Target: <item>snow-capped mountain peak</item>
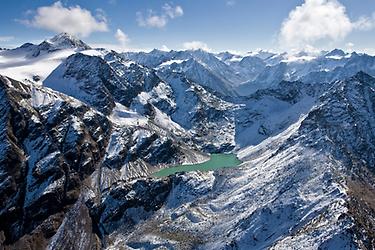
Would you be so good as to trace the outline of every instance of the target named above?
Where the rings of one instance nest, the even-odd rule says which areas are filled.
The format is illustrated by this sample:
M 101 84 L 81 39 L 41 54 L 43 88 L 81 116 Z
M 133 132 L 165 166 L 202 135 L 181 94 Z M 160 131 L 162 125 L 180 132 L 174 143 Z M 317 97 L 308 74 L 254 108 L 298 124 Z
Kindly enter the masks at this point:
M 342 57 L 346 55 L 346 54 L 343 50 L 339 49 L 335 48 L 337 49 L 334 49 L 326 54 L 325 56 L 327 57 L 331 56 Z
M 0 73 L 1 73 L 21 81 L 27 80 L 28 81 L 42 82 L 59 64 L 69 56 L 75 53 L 92 49 L 88 45 L 79 39 L 67 33 L 61 33 L 38 44 L 26 43 L 17 48 L 8 50 L 0 51 Z
M 74 36 L 70 34 L 64 32 L 57 35 L 45 41 L 46 42 L 54 49 L 65 49 L 72 48 L 82 50 L 87 50 L 92 48 L 89 46 L 81 40 Z

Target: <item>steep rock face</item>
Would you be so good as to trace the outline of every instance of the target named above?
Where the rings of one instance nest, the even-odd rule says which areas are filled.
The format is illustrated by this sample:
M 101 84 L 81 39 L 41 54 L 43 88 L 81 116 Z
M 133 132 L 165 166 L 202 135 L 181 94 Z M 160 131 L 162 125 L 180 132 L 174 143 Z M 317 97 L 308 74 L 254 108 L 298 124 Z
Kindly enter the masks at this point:
M 200 146 L 204 150 L 209 152 L 226 151 L 230 151 L 234 146 L 234 110 L 239 107 L 235 104 L 225 101 L 205 88 L 185 78 L 184 74 L 176 73 L 159 76 L 164 80 L 149 92 L 140 94 L 132 103 L 132 107 L 140 112 L 147 112 L 144 108 L 148 102 L 164 113 L 169 116 L 172 122 L 176 123 L 188 133 L 179 135 L 178 133 L 174 133 L 185 141 L 191 141 Z M 154 120 L 158 120 L 161 113 L 154 114 Z
M 142 220 L 147 220 L 153 213 L 161 208 L 165 201 L 172 187 L 172 181 L 168 179 L 162 180 L 144 179 L 130 182 L 119 182 L 115 183 L 109 188 L 103 192 L 102 199 L 99 204 L 95 204 L 92 200 L 86 201 L 89 205 L 92 216 L 99 227 L 101 237 L 104 241 L 111 234 L 116 234 L 117 231 L 121 230 L 126 230 L 127 233 L 130 233 L 134 226 Z
M 0 164 L 1 168 L 0 172 L 1 188 L 0 194 L 1 208 L 1 229 L 3 230 L 7 229 L 11 231 L 10 227 L 14 221 L 16 221 L 22 212 L 22 206 L 19 205 L 24 197 L 24 193 L 18 186 L 25 176 L 25 172 L 27 168 L 26 163 L 26 156 L 14 133 L 14 132 L 9 123 L 11 118 L 20 118 L 20 115 L 16 116 L 12 110 L 11 104 L 16 105 L 10 102 L 8 98 L 7 86 L 4 82 L 9 80 L 2 77 L 1 80 L 1 119 L 1 139 L 0 143 L 1 153 Z M 11 236 L 11 232 L 6 232 L 7 234 L 3 240 L 9 239 Z M 16 122 L 22 127 L 23 124 Z
M 374 236 L 375 220 L 375 206 L 371 197 L 374 197 L 375 191 L 375 171 L 374 167 L 375 127 L 374 113 L 375 103 L 375 79 L 364 73 L 361 72 L 347 80 L 336 82 L 331 91 L 321 97 L 321 105 L 316 107 L 309 115 L 302 124 L 300 134 L 312 139 L 306 140 L 306 145 L 316 148 L 323 148 L 331 152 L 334 157 L 344 163 L 346 167 L 344 171 L 348 181 L 348 192 L 349 196 L 348 203 L 349 214 L 353 217 L 356 226 L 354 230 L 356 235 L 362 244 L 361 247 L 371 249 L 375 246 Z
M 121 80 L 122 86 L 111 86 L 109 89 L 112 94 L 118 102 L 126 106 L 130 106 L 132 101 L 139 93 L 144 92 L 148 92 L 159 83 L 161 82 L 155 71 L 151 69 L 138 64 L 131 61 L 127 61 L 123 59 L 120 55 L 115 52 L 111 52 L 106 54 L 103 59 L 107 62 Z
M 97 109 L 105 114 L 109 114 L 114 106 L 114 102 L 108 89 L 107 86 L 118 84 L 118 80 L 109 66 L 105 62 L 105 61 L 98 57 L 92 57 L 78 53 L 67 58 L 65 62 L 56 68 L 44 82 L 44 86 L 45 86 L 80 100 Z
M 347 165 L 354 167 L 359 166 L 367 166 L 372 171 L 374 171 L 375 157 L 374 153 L 375 141 L 375 121 L 374 117 L 375 97 L 375 82 L 373 78 L 362 72 L 360 72 L 350 79 L 336 82 L 329 91 L 320 98 L 320 105 L 311 111 L 309 115 L 303 123 L 301 133 L 309 136 L 318 142 L 317 147 L 329 147 L 336 157 L 346 161 Z
M 76 98 L 96 108 L 103 113 L 108 115 L 114 107 L 114 102 L 120 103 L 128 107 L 133 98 L 142 91 L 151 89 L 156 84 L 160 81 L 152 71 L 135 64 L 129 64 L 114 54 L 107 54 L 103 59 L 99 57 L 86 55 L 78 53 L 67 58 L 65 62 L 52 72 L 52 73 L 44 82 L 44 86 L 48 87 Z
M 79 190 L 85 178 L 93 172 L 104 155 L 100 148 L 105 147 L 110 129 L 110 123 L 100 114 L 87 115 L 89 108 L 73 102 L 67 102 L 50 93 L 39 90 L 1 76 L 2 102 L 6 102 L 2 109 L 2 131 L 4 149 L 1 159 L 1 192 L 4 203 L 0 212 L 1 222 L 0 230 L 4 232 L 6 244 L 13 243 L 26 234 L 38 231 L 47 239 L 52 236 L 61 222 L 61 216 L 67 208 L 77 200 L 79 195 Z M 50 99 L 50 103 L 38 106 L 32 96 L 38 94 Z M 14 160 L 8 161 L 11 154 Z M 16 163 L 22 160 L 22 164 Z
M 156 169 L 173 164 L 201 161 L 207 157 L 168 137 L 163 128 L 147 123 L 147 119 L 138 115 L 134 118 L 129 118 L 126 112 L 131 112 L 124 106 L 119 105 L 113 113 L 107 117 L 76 100 L 45 88 L 28 85 L 1 76 L 1 121 L 0 194 L 1 200 L 0 221 L 1 242 L 7 247 L 17 249 L 28 245 L 34 249 L 49 247 L 50 249 L 63 246 L 74 246 L 79 242 L 82 249 L 91 249 L 101 246 L 101 233 L 94 228 L 99 226 L 92 218 L 91 206 L 102 206 L 106 198 L 112 195 L 111 189 L 123 189 L 120 184 L 150 176 Z M 146 184 L 156 188 L 155 194 L 158 193 L 157 183 L 151 180 Z M 145 205 L 153 200 L 152 194 L 149 198 L 143 197 Z M 168 194 L 170 188 L 163 185 L 162 189 Z M 161 201 L 155 200 L 156 204 L 161 204 L 165 196 Z M 138 126 L 135 121 L 139 120 Z

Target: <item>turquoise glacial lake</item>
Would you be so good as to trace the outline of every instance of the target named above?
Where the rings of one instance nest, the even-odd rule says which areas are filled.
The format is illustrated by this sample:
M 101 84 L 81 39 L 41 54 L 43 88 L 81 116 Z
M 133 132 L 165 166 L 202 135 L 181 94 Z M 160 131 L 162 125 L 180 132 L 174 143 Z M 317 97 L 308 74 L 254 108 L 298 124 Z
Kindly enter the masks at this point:
M 209 171 L 218 169 L 223 168 L 235 167 L 242 163 L 237 157 L 235 154 L 211 154 L 210 156 L 210 160 L 207 161 L 202 163 L 193 164 L 179 165 L 163 169 L 153 174 L 156 177 L 165 177 L 179 172 L 202 171 Z

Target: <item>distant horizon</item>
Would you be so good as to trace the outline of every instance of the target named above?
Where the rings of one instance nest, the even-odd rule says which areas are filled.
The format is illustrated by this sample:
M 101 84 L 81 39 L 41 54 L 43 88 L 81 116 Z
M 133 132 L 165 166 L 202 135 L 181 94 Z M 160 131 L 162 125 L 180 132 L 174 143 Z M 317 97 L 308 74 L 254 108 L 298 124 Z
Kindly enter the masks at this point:
M 60 32 L 53 35 L 49 37 L 41 39 L 38 41 L 25 41 L 18 45 L 15 45 L 11 47 L 0 46 L 0 49 L 5 49 L 9 50 L 21 47 L 23 44 L 31 43 L 36 45 L 49 40 L 55 36 L 60 35 L 58 34 L 66 33 L 73 36 L 78 39 L 79 39 L 88 45 L 93 49 L 102 49 L 113 50 L 120 53 L 133 52 L 137 53 L 138 52 L 142 52 L 149 53 L 155 50 L 166 52 L 177 51 L 189 51 L 200 50 L 211 53 L 215 54 L 226 53 L 230 53 L 237 56 L 251 56 L 251 54 L 262 52 L 266 52 L 273 53 L 279 55 L 286 54 L 291 56 L 295 56 L 302 53 L 305 53 L 311 56 L 315 55 L 316 56 L 322 55 L 324 53 L 328 53 L 335 50 L 341 50 L 348 54 L 355 52 L 361 54 L 367 54 L 373 56 L 375 55 L 375 49 L 373 52 L 359 51 L 342 48 L 339 47 L 328 50 L 323 50 L 325 49 L 320 50 L 310 51 L 303 50 L 295 51 L 278 51 L 270 49 L 257 48 L 256 50 L 240 51 L 227 50 L 217 51 L 207 50 L 203 48 L 199 48 L 185 49 L 187 48 L 170 49 L 166 50 L 161 48 L 151 48 L 143 49 L 135 50 L 137 49 L 131 50 L 132 49 L 126 50 L 121 50 L 120 46 L 119 48 L 108 46 L 110 47 L 104 47 L 107 45 L 99 46 L 102 44 L 89 43 L 85 41 L 85 39 L 74 35 L 67 32 Z
M 375 54 L 373 42 L 375 38 L 375 1 L 363 0 L 360 5 L 357 1 L 343 0 L 292 0 L 288 1 L 270 0 L 266 1 L 256 0 L 252 1 L 240 0 L 208 0 L 197 3 L 186 0 L 165 1 L 161 0 L 152 1 L 106 0 L 73 0 L 55 1 L 48 0 L 32 1 L 16 0 L 3 3 L 4 12 L 0 19 L 3 26 L 0 32 L 0 47 L 11 48 L 27 42 L 37 43 L 60 32 L 67 32 L 76 35 L 94 47 L 103 47 L 120 51 L 149 51 L 155 48 L 162 50 L 179 50 L 200 48 L 212 52 L 228 51 L 244 53 L 261 49 L 278 52 L 315 51 L 324 50 L 328 51 L 339 47 L 345 51 L 357 51 L 362 53 Z

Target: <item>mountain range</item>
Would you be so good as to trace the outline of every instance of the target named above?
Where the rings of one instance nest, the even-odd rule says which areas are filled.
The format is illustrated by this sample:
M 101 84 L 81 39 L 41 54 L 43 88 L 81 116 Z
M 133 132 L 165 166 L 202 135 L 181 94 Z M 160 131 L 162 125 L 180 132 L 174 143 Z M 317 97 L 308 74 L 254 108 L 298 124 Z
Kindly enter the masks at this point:
M 215 53 L 202 50 L 133 52 L 122 53 L 93 47 L 66 33 L 62 33 L 37 45 L 28 43 L 14 49 L 0 50 L 0 245 L 5 249 L 375 249 L 375 56 L 353 52 L 349 53 L 338 49 L 312 54 L 302 52 L 294 55 L 264 51 L 252 52 L 241 55 L 229 52 Z M 206 171 L 182 172 L 161 179 L 152 175 L 157 171 L 174 165 L 204 162 L 214 153 L 235 153 L 242 162 L 238 167 Z

